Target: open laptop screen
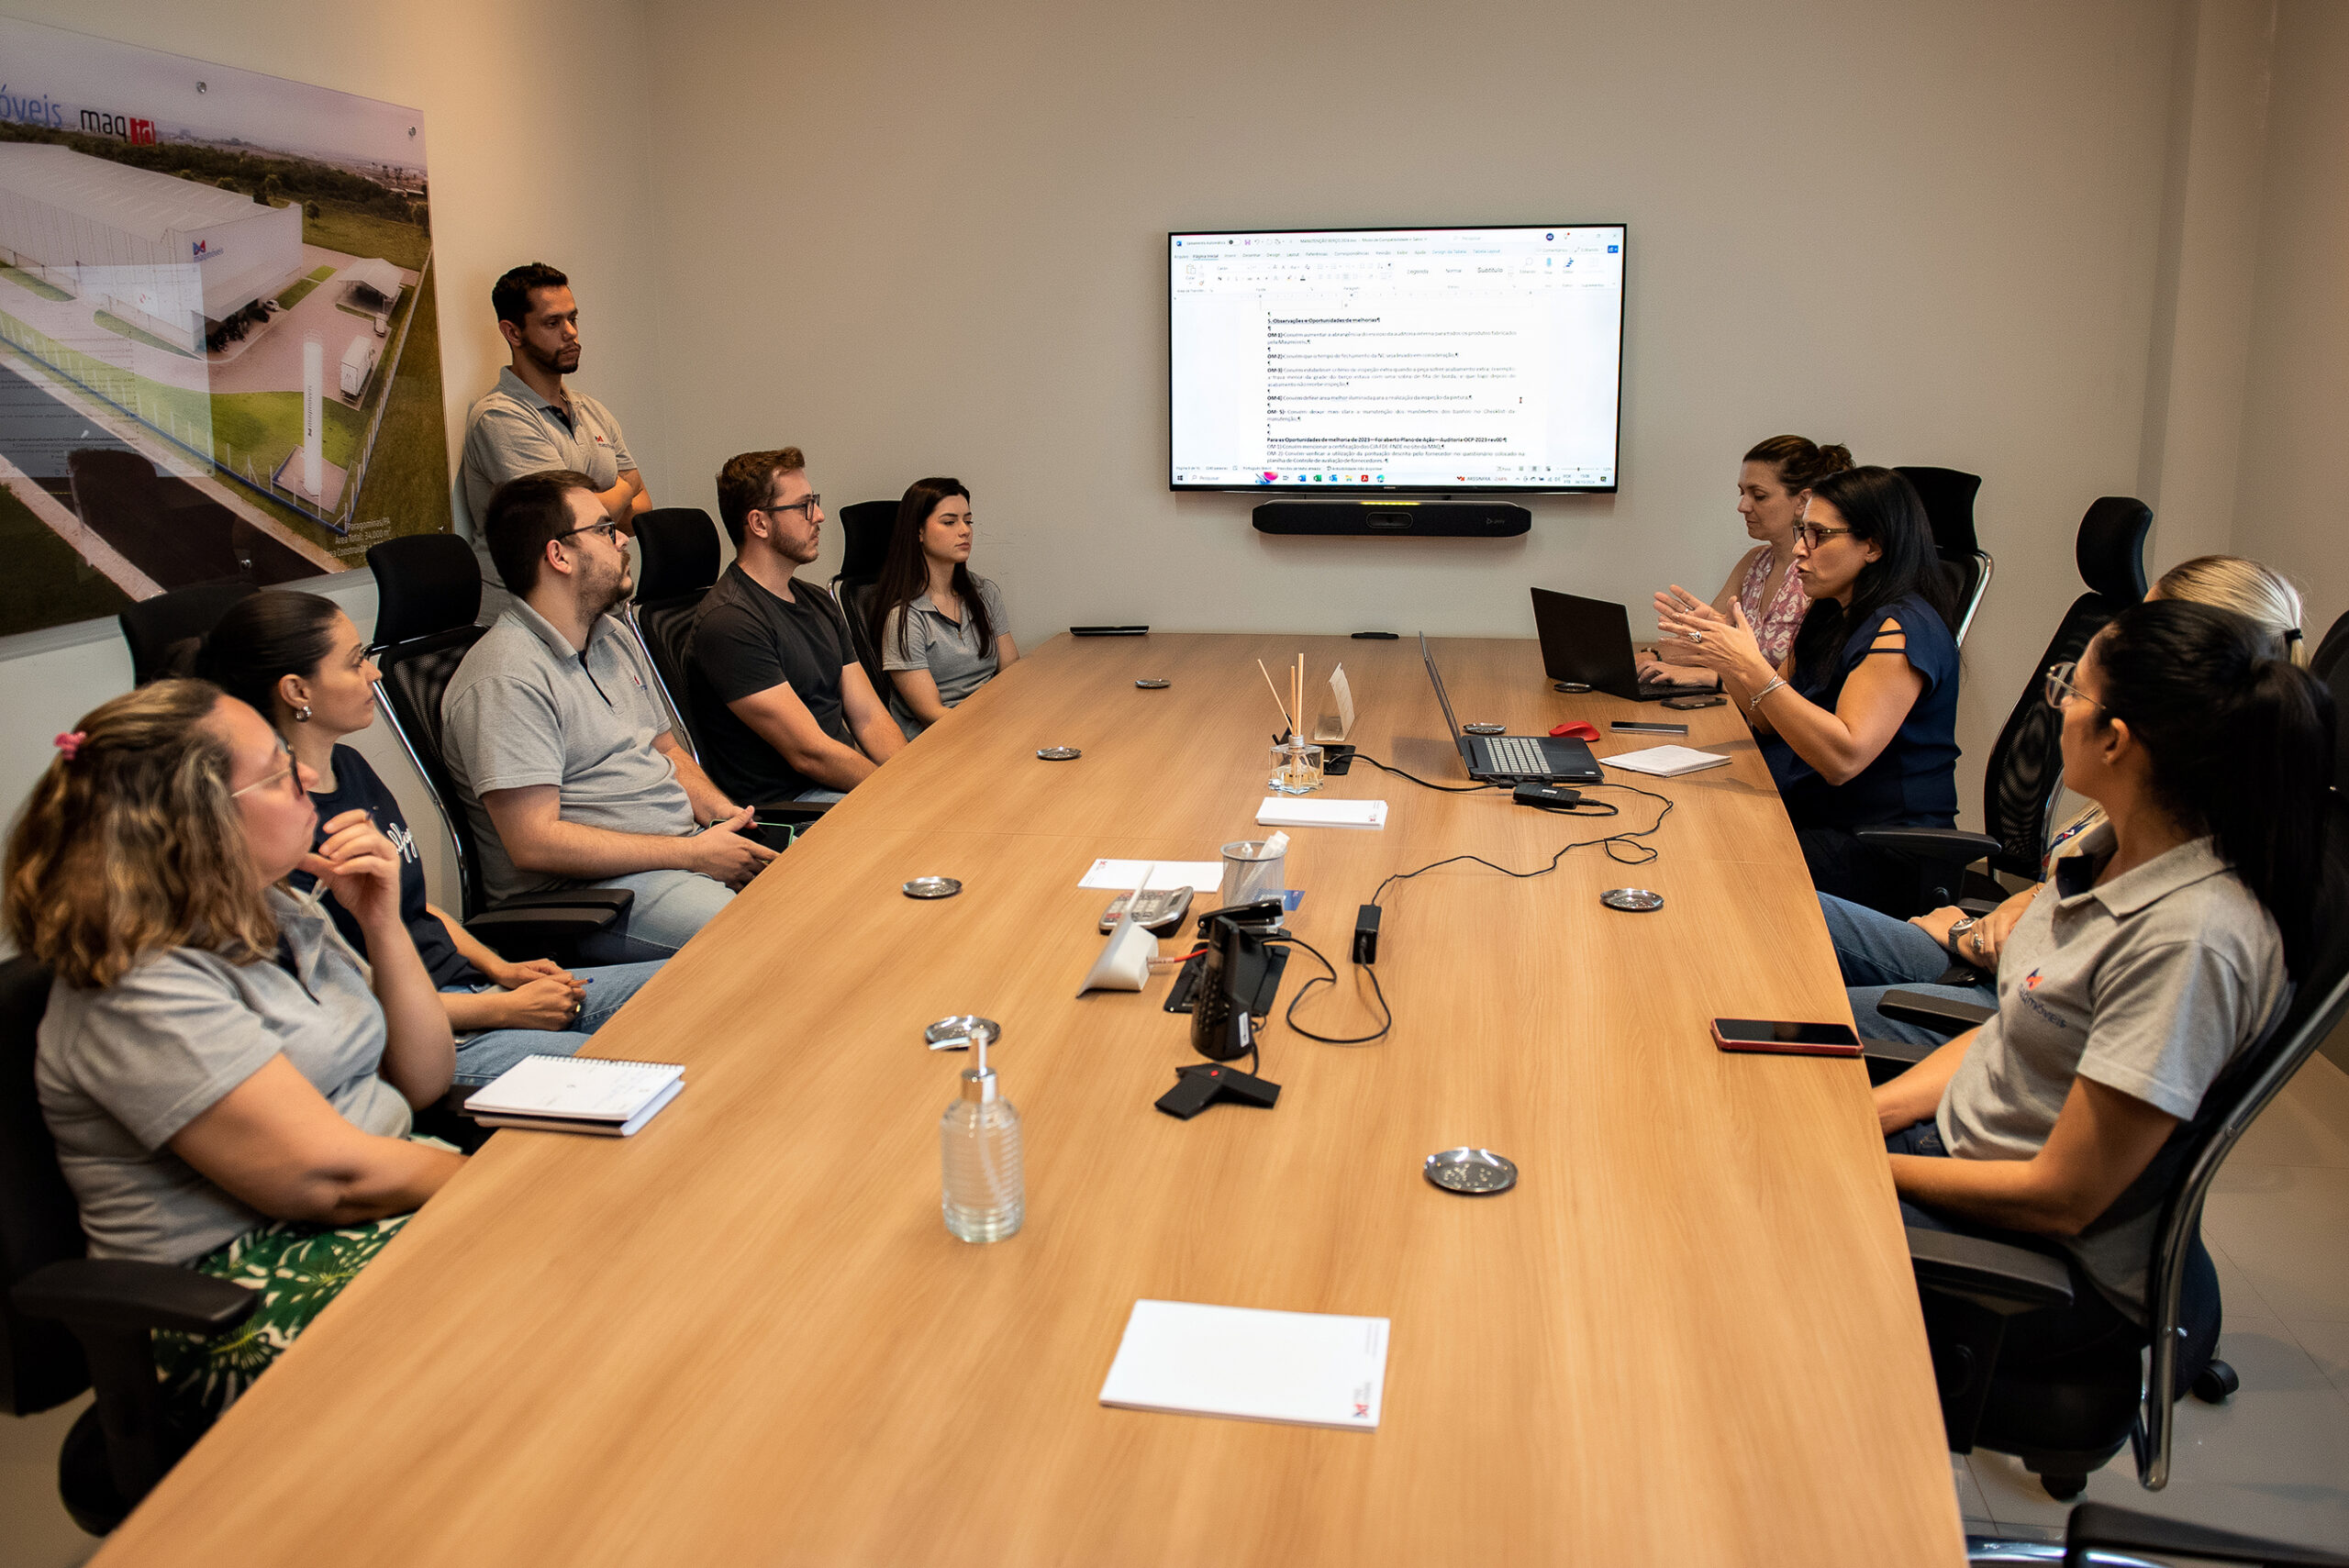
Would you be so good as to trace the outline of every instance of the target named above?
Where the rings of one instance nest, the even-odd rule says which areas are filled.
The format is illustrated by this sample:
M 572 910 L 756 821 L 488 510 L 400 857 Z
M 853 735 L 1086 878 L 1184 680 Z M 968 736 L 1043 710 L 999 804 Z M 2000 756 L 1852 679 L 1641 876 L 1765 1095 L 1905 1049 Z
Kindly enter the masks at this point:
M 1423 631 L 1419 636 L 1424 662 L 1447 720 L 1447 725 L 1457 745 L 1460 740 L 1460 731 L 1441 677 Z

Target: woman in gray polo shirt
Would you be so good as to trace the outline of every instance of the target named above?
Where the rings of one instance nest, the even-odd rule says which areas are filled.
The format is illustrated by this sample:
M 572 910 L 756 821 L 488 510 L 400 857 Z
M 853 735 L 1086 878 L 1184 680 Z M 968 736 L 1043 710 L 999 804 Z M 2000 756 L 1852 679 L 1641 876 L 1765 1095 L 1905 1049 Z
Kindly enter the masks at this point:
M 39 1096 L 94 1256 L 190 1266 L 257 1290 L 262 1303 L 244 1326 L 214 1342 L 159 1332 L 154 1350 L 169 1401 L 192 1423 L 207 1419 L 231 1402 L 463 1162 L 447 1147 L 409 1139 L 410 1115 L 450 1087 L 454 1058 L 447 1018 L 401 918 L 397 854 L 360 812 L 338 817 L 315 851 L 307 775 L 261 715 L 205 682 L 167 679 L 103 705 L 63 737 L 9 837 L 4 915 L 11 939 L 55 974 L 35 1057 Z M 357 917 L 368 952 L 362 961 L 310 899 L 295 899 L 284 884 L 297 868 L 309 873 Z
M 2320 683 L 2275 653 L 2274 640 L 2247 617 L 2204 605 L 2164 600 L 2131 607 L 2096 637 L 2079 662 L 2049 670 L 2046 698 L 2063 712 L 2062 749 L 2067 786 L 2103 807 L 2108 820 L 2084 836 L 2009 935 L 1998 969 L 1998 1015 L 1875 1091 L 1897 1186 L 1913 1225 L 2009 1230 L 2050 1240 L 2087 1279 L 2071 1307 L 2021 1316 L 2009 1328 L 2002 1358 L 2063 1357 L 2115 1339 L 2142 1345 L 2153 1232 L 2171 1171 L 2155 1158 L 2231 1062 L 2270 1024 L 2311 940 L 2311 886 L 2333 756 L 2332 700 Z M 2217 1297 L 2206 1255 L 2198 1263 L 2213 1328 Z
M 1019 657 L 996 584 L 969 573 L 974 520 L 969 491 L 952 477 L 918 480 L 904 495 L 872 602 L 871 634 L 889 682 L 889 707 L 907 739 L 914 738 Z

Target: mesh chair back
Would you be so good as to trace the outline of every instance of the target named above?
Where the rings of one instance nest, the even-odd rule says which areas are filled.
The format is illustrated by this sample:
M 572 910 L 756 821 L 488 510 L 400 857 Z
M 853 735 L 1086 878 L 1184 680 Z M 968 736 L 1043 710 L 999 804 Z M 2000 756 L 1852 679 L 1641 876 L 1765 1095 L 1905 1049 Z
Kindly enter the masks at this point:
M 484 903 L 473 833 L 460 794 L 445 762 L 441 699 L 464 655 L 487 630 L 473 624 L 480 604 L 480 569 L 469 543 L 452 535 L 423 535 L 395 539 L 370 548 L 367 557 L 379 596 L 375 644 L 369 651 L 383 675 L 374 695 L 392 731 L 427 784 L 451 839 L 461 873 L 462 917 L 479 912 Z
M 134 684 L 142 685 L 165 675 L 183 672 L 196 645 L 238 602 L 260 590 L 250 583 L 203 584 L 171 591 L 139 602 L 118 614 L 117 620 L 132 658 Z
M 718 529 L 707 512 L 695 506 L 650 510 L 637 520 L 640 568 L 629 619 L 649 659 L 682 739 L 698 756 L 688 705 L 687 666 L 693 626 L 702 599 L 719 573 Z
M 882 568 L 900 504 L 896 501 L 869 501 L 843 506 L 839 513 L 843 533 L 843 559 L 837 581 L 852 584 L 876 582 Z
M 1974 517 L 1974 503 L 1981 483 L 1980 476 L 1952 469 L 1922 466 L 1901 466 L 1893 470 L 1909 480 L 1922 502 L 1950 592 L 1952 607 L 1947 620 L 1954 639 L 1961 647 L 1989 582 L 1992 559 L 1978 547 Z
M 1986 775 L 1986 829 L 2002 847 L 1990 860 L 1994 869 L 2035 881 L 2041 878 L 2047 812 L 2061 779 L 2061 715 L 2044 703 L 2040 674 L 2049 663 L 2077 659 L 2096 632 L 2121 611 L 2143 598 L 2143 545 L 2152 519 L 2150 510 L 2134 499 L 2106 497 L 2092 504 L 2082 522 L 2075 554 L 2090 592 L 2076 599 L 2065 615 L 1992 749 Z
M 45 967 L 20 956 L 0 963 L 0 1409 L 19 1417 L 52 1407 L 79 1394 L 90 1383 L 82 1350 L 72 1333 L 60 1321 L 25 1318 L 10 1304 L 10 1292 L 20 1280 L 51 1262 L 83 1256 L 85 1244 L 75 1205 L 38 1103 L 34 1074 L 38 1029 L 46 1007 L 51 978 Z
M 871 582 L 859 583 L 843 580 L 834 583 L 835 600 L 847 621 L 855 652 L 878 695 L 885 705 L 892 692 L 876 647 L 870 620 L 877 584 Z
M 2310 662 L 2310 671 L 2334 692 L 2337 705 L 2349 706 L 2343 699 L 2349 692 L 2349 613 L 2342 615 L 2324 636 Z M 2349 718 L 2336 713 L 2336 752 L 2334 784 L 2336 790 L 2349 789 Z

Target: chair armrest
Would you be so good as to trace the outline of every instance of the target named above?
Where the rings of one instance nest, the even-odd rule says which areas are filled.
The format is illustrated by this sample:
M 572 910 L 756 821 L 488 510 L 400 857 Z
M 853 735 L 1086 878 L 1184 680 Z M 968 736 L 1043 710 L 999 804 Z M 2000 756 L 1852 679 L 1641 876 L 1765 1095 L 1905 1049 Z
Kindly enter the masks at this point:
M 818 820 L 836 802 L 815 802 L 787 801 L 753 806 L 754 820 L 767 822 L 803 824 Z
M 1872 1086 L 1880 1084 L 1898 1077 L 1931 1054 L 1937 1046 L 1873 1039 L 1863 1039 L 1864 1062 Z
M 17 1284 L 11 1296 L 17 1308 L 30 1317 L 59 1319 L 69 1326 L 120 1330 L 168 1329 L 212 1338 L 249 1318 L 260 1303 L 259 1293 L 188 1268 L 128 1260 L 69 1259 L 46 1265 Z
M 2079 1504 L 2070 1515 L 2065 1536 L 2065 1565 L 2087 1564 L 2089 1548 L 2149 1551 L 2201 1561 L 2284 1565 L 2293 1568 L 2349 1568 L 2349 1557 L 2315 1548 L 2290 1545 L 2153 1516 L 2104 1504 L 2091 1502 Z
M 1964 866 L 2000 851 L 2000 840 L 1961 830 L 1909 827 L 1883 827 L 1859 828 L 1854 836 L 1862 842 L 1875 848 L 1906 852 L 1932 862 Z
M 2069 1273 L 2064 1262 L 2043 1253 L 1976 1236 L 1910 1227 L 1905 1229 L 1919 1288 L 1934 1290 L 1988 1304 L 1997 1303 L 2007 1312 L 2067 1306 L 2074 1300 Z
M 1998 1009 L 1903 989 L 1887 992 L 1877 1002 L 1877 1011 L 1889 1019 L 1939 1030 L 1953 1035 L 1981 1026 L 1996 1016 Z
M 467 930 L 495 951 L 541 951 L 554 946 L 571 943 L 611 928 L 619 917 L 609 909 L 551 906 L 515 909 L 500 908 L 484 912 L 465 922 Z
M 584 886 L 569 888 L 551 889 L 518 894 L 496 902 L 491 908 L 497 911 L 541 908 L 557 908 L 581 910 L 604 909 L 616 916 L 628 910 L 632 905 L 634 895 L 631 889 Z

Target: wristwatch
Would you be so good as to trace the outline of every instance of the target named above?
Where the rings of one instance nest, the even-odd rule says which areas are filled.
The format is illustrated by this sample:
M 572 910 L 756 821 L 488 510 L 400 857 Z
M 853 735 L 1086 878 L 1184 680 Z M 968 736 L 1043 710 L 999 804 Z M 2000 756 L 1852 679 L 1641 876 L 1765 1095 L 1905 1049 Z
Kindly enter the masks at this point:
M 1969 957 L 1960 951 L 1958 945 L 1960 940 L 1973 930 L 1979 923 L 1978 917 L 1962 917 L 1951 926 L 1944 941 L 1945 950 L 1959 962 L 1977 966 L 1980 960 L 1980 950 L 1977 942 L 1974 948 L 1974 956 Z

